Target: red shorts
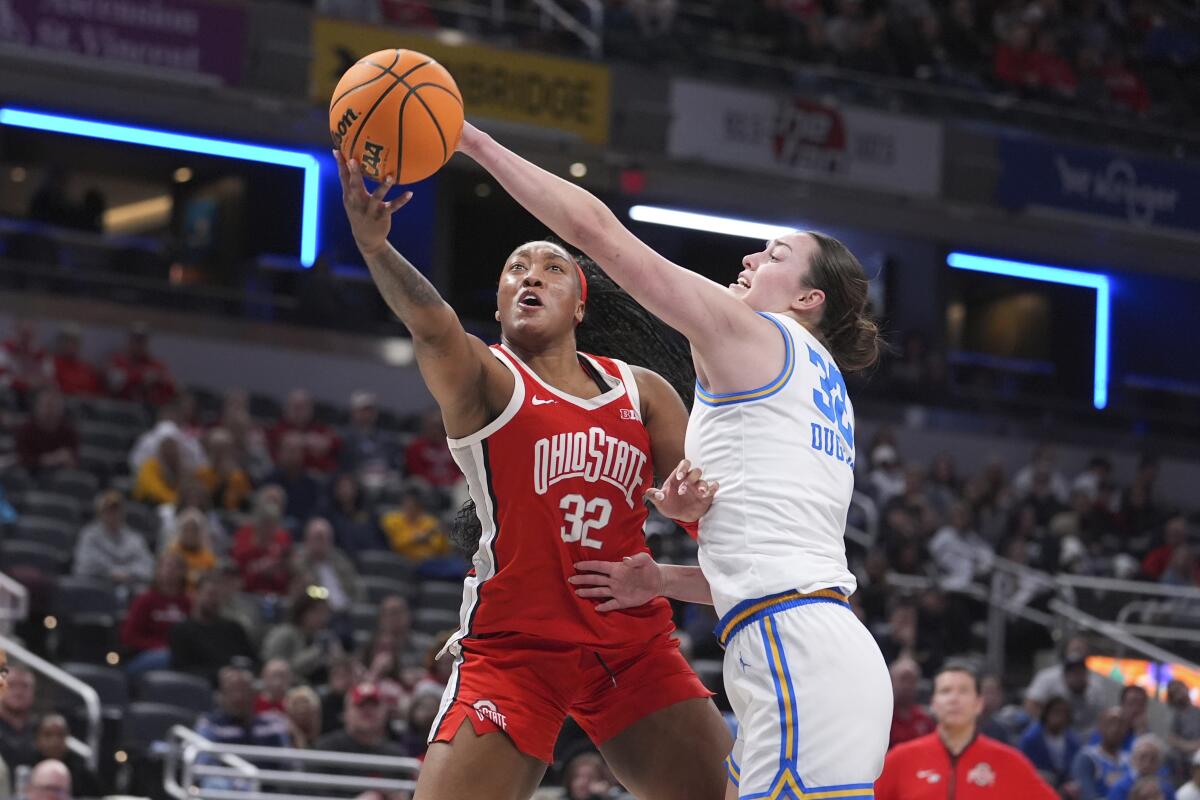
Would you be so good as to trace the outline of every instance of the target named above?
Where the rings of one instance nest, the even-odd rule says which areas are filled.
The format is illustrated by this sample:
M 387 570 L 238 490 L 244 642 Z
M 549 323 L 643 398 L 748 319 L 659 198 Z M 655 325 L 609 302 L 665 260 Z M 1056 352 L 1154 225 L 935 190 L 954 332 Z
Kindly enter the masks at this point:
M 571 715 L 594 743 L 600 745 L 643 717 L 686 699 L 712 697 L 692 670 L 672 637 L 663 633 L 648 642 L 625 648 L 590 648 L 521 634 L 506 634 L 480 639 L 465 639 L 430 734 L 430 742 L 451 740 L 465 719 L 470 721 L 477 735 L 504 731 L 521 752 L 551 764 L 555 744 L 566 715 Z

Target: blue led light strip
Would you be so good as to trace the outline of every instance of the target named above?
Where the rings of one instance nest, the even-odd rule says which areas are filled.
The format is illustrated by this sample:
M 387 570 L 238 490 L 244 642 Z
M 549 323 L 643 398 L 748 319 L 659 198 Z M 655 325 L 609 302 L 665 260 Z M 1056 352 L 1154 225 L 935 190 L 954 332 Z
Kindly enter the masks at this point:
M 1094 349 L 1093 403 L 1098 410 L 1107 407 L 1110 357 L 1111 294 L 1110 278 L 1101 274 L 956 252 L 947 255 L 947 264 L 953 268 L 1044 282 L 1090 288 L 1096 290 L 1096 325 Z
M 320 165 L 314 156 L 305 152 L 243 143 L 221 139 L 111 123 L 68 116 L 6 107 L 0 109 L 0 125 L 5 125 L 126 143 L 304 169 L 304 188 L 302 206 L 300 263 L 309 268 L 315 260 L 318 246 Z

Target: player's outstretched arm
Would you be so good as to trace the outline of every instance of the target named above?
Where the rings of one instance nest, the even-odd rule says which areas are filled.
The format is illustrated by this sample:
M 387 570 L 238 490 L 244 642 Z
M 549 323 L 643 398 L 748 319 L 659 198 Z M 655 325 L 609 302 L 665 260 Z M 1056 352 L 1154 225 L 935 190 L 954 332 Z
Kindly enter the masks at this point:
M 777 336 L 773 328 L 721 286 L 666 259 L 639 240 L 599 199 L 580 187 L 547 172 L 509 150 L 469 123 L 465 123 L 458 149 L 482 165 L 517 202 L 563 239 L 585 252 L 603 268 L 605 272 L 640 303 L 703 350 L 704 343 L 726 341 L 735 336 L 762 329 L 769 336 Z
M 418 364 L 426 383 L 442 410 L 449 434 L 454 437 L 472 433 L 488 423 L 487 378 L 493 372 L 498 384 L 509 383 L 508 390 L 499 385 L 500 403 L 511 388 L 511 375 L 495 361 L 482 341 L 466 332 L 456 314 L 427 279 L 387 241 L 392 215 L 411 199 L 411 191 L 388 201 L 386 195 L 393 185 L 390 177 L 371 193 L 364 184 L 360 165 L 334 151 L 343 192 L 343 202 L 356 243 L 384 300 L 410 331 Z
M 581 561 L 574 565 L 579 574 L 568 578 L 569 582 L 577 586 L 576 594 L 582 597 L 600 600 L 597 611 L 605 612 L 640 606 L 659 596 L 688 602 L 713 605 L 710 587 L 699 566 L 659 565 L 649 554 L 640 553 L 619 561 Z

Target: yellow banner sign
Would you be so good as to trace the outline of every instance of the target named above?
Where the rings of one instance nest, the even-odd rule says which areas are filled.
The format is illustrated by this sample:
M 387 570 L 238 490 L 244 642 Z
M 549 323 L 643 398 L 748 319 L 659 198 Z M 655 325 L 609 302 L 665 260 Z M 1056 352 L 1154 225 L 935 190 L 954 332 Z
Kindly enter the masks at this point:
M 435 39 L 339 20 L 317 18 L 313 25 L 313 55 L 310 82 L 314 101 L 327 105 L 341 74 L 363 56 L 387 48 L 413 49 L 431 56 L 448 69 L 462 92 L 467 115 L 485 117 L 558 130 L 597 144 L 607 144 L 610 112 L 610 73 L 605 66 L 571 59 L 537 55 L 476 44 L 449 45 Z

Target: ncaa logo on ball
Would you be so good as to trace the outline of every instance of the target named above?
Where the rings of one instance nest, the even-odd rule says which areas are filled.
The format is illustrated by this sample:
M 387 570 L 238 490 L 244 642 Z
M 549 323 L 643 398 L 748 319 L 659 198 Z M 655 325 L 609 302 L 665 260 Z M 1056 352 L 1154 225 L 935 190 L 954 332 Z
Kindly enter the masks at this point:
M 361 161 L 364 167 L 364 171 L 370 176 L 374 178 L 379 178 L 380 165 L 384 152 L 384 146 L 367 140 L 364 145 Z

